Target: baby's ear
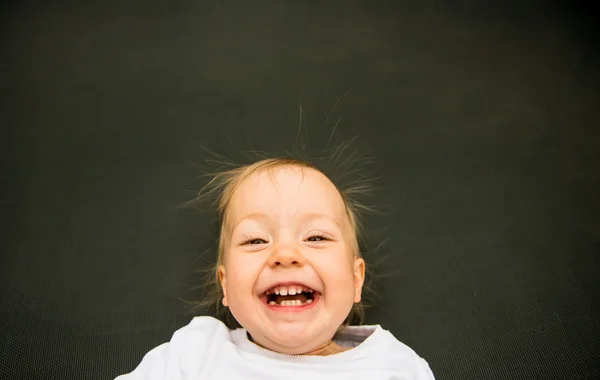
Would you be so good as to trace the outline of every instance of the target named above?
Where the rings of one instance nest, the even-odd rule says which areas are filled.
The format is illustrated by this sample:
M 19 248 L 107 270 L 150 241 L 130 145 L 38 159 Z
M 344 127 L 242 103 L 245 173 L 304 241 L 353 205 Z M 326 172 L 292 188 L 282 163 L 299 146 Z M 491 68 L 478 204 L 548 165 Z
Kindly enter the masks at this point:
M 354 275 L 355 295 L 354 302 L 357 303 L 361 301 L 362 289 L 364 283 L 365 277 L 365 271 L 366 269 L 364 260 L 361 258 L 356 258 L 354 262 Z
M 218 269 L 219 280 L 223 294 L 222 304 L 227 308 L 228 304 L 226 293 L 226 286 L 227 280 L 224 266 L 220 265 Z

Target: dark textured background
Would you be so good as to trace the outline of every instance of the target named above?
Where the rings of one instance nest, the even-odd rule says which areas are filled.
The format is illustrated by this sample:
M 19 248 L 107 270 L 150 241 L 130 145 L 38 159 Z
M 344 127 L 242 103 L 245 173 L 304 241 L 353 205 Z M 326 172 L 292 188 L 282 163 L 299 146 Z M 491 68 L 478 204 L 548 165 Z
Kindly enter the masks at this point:
M 373 205 L 385 208 L 385 214 L 369 216 L 368 227 L 387 237 L 385 276 L 377 282 L 378 306 L 369 311 L 367 323 L 381 323 L 428 360 L 439 379 L 600 379 L 600 283 L 600 133 L 598 129 L 600 80 L 596 10 L 584 2 L 465 1 L 258 1 L 153 1 L 15 1 L 2 4 L 1 36 L 0 239 L 0 379 L 110 379 L 137 366 L 142 355 L 189 321 L 179 297 L 201 296 L 190 291 L 197 256 L 213 242 L 207 215 L 176 209 L 177 204 L 191 198 L 202 183 L 190 162 L 202 162 L 199 142 L 228 157 L 248 149 L 280 150 L 296 132 L 300 101 L 305 111 L 307 140 L 316 147 L 325 144 L 332 126 L 322 126 L 336 99 L 353 88 L 332 114 L 344 117 L 333 138 L 335 143 L 360 135 L 356 146 L 379 161 L 375 171 L 383 173 Z

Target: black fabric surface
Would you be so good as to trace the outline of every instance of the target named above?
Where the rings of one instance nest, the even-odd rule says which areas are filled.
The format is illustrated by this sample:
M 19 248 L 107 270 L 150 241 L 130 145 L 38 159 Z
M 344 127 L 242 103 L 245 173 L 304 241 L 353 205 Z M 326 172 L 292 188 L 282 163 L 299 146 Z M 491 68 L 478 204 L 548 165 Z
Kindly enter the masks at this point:
M 164 1 L 24 2 L 2 5 L 0 65 L 2 93 L 0 152 L 0 379 L 111 379 L 134 368 L 148 350 L 169 339 L 173 332 L 190 321 L 184 300 L 201 299 L 196 270 L 206 268 L 215 234 L 210 215 L 177 208 L 178 204 L 193 198 L 203 181 L 193 163 L 202 164 L 202 146 L 236 160 L 245 149 L 281 152 L 294 144 L 302 104 L 302 141 L 315 150 L 358 137 L 353 146 L 377 160 L 370 173 L 380 178 L 370 204 L 385 212 L 366 217 L 373 244 L 386 243 L 368 258 L 374 263 L 385 257 L 377 272 L 375 306 L 368 310 L 367 323 L 380 323 L 429 361 L 437 379 L 600 379 L 600 257 L 600 133 L 598 127 L 600 75 L 596 9 L 584 2 L 459 1 L 381 2 L 232 1 L 224 2 Z

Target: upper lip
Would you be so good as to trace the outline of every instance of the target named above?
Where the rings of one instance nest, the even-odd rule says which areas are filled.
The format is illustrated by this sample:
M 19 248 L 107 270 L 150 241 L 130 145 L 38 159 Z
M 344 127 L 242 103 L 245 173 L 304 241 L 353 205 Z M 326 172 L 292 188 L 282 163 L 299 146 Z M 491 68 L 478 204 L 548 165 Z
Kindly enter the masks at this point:
M 301 281 L 280 281 L 282 282 L 277 282 L 270 285 L 269 285 L 262 290 L 260 294 L 264 294 L 265 293 L 269 290 L 276 287 L 281 286 L 292 286 L 292 285 L 305 287 L 311 289 L 316 292 L 320 291 L 313 286 Z

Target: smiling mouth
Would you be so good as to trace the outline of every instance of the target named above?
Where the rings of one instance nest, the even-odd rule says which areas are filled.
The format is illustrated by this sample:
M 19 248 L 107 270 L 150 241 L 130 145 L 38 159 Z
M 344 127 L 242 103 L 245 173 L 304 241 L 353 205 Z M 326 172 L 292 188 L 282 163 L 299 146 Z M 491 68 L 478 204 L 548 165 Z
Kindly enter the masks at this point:
M 264 294 L 263 300 L 270 306 L 291 307 L 297 307 L 310 305 L 314 302 L 319 293 L 307 287 L 298 285 L 293 285 L 291 286 L 277 286 L 266 291 Z

